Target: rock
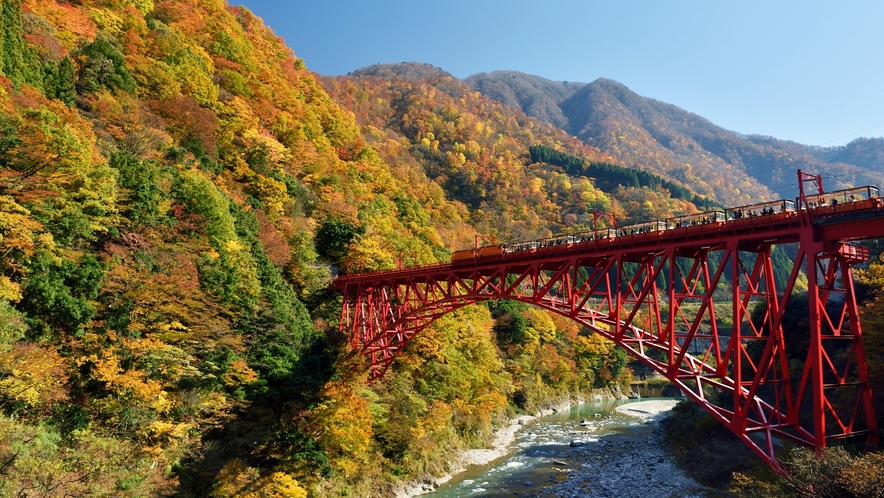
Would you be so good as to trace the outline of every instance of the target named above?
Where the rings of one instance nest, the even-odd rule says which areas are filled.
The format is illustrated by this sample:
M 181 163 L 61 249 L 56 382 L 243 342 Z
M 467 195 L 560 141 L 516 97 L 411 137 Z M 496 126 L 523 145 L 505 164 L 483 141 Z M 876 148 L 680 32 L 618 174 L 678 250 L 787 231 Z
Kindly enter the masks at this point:
M 534 486 L 534 483 L 532 481 L 528 480 L 527 480 L 523 482 L 523 485 L 528 486 Z
M 585 445 L 584 441 L 577 439 L 575 439 L 570 442 L 570 446 L 573 447 L 580 447 Z
M 565 462 L 558 460 L 553 460 L 553 462 L 551 463 L 558 465 L 566 466 L 569 465 Z

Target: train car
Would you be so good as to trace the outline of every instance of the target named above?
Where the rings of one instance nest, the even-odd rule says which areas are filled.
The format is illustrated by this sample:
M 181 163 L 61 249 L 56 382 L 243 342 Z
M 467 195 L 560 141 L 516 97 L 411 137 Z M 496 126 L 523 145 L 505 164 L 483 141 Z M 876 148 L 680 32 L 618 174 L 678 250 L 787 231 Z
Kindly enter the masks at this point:
M 709 212 L 699 213 L 670 218 L 666 220 L 670 228 L 675 229 L 703 225 L 713 224 L 725 222 L 727 219 L 724 211 L 711 211 Z
M 879 205 L 880 201 L 879 189 L 874 186 L 864 186 L 818 194 L 806 195 L 807 207 L 820 214 L 831 213 L 839 213 L 873 208 Z
M 577 244 L 584 243 L 589 243 L 598 240 L 610 239 L 618 236 L 618 230 L 614 228 L 603 228 L 590 232 L 581 232 L 571 235 L 573 239 L 573 243 Z
M 791 200 L 778 200 L 726 209 L 725 212 L 729 221 L 766 216 L 777 214 L 795 212 L 796 210 L 796 203 Z
M 668 222 L 663 220 L 656 220 L 654 221 L 623 226 L 617 229 L 617 235 L 620 236 L 635 235 L 669 230 L 670 226 Z
M 527 252 L 532 252 L 538 249 L 540 245 L 538 241 L 528 241 L 526 242 L 520 242 L 509 244 L 504 244 L 503 249 L 504 253 Z
M 552 237 L 544 239 L 537 241 L 539 245 L 538 249 L 542 249 L 551 247 L 567 245 L 569 244 L 568 240 L 568 236 L 561 236 L 557 237 Z
M 474 249 L 470 249 L 466 250 L 462 250 L 456 251 L 452 253 L 451 258 L 452 263 L 457 262 L 474 259 L 476 255 Z
M 492 246 L 486 246 L 482 247 L 477 250 L 478 254 L 477 256 L 480 257 L 498 256 L 503 254 L 503 247 L 500 245 L 494 245 Z
M 613 228 L 603 228 L 605 229 L 600 229 L 593 233 L 594 240 L 598 240 L 609 239 L 617 237 L 617 229 Z

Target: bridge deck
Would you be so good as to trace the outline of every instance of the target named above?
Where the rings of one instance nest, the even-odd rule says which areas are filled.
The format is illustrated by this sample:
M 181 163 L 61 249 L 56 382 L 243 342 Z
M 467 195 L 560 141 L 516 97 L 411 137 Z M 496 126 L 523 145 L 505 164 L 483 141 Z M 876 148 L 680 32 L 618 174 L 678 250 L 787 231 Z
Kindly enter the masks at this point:
M 391 280 L 463 270 L 474 271 L 481 268 L 492 270 L 502 265 L 512 265 L 522 262 L 534 264 L 574 257 L 602 257 L 611 252 L 642 252 L 661 250 L 674 244 L 682 251 L 722 246 L 737 240 L 741 249 L 752 250 L 760 244 L 771 242 L 777 244 L 798 242 L 802 228 L 810 224 L 814 227 L 814 240 L 831 242 L 865 240 L 884 237 L 884 207 L 877 198 L 850 206 L 842 206 L 837 212 L 832 208 L 818 208 L 811 213 L 801 212 L 780 213 L 709 224 L 692 226 L 638 234 L 622 235 L 616 237 L 507 253 L 463 260 L 451 263 L 441 263 L 374 272 L 344 275 L 335 279 L 333 287 L 339 289 L 356 282 L 367 283 L 380 279 Z

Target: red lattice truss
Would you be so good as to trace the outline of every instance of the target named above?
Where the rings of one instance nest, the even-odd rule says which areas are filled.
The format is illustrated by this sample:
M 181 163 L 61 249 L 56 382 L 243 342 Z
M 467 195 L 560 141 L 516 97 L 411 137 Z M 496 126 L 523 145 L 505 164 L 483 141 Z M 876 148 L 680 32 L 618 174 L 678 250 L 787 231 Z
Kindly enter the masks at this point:
M 351 347 L 370 357 L 371 377 L 380 378 L 411 339 L 441 316 L 463 306 L 489 300 L 509 299 L 528 303 L 569 318 L 613 341 L 672 382 L 732 431 L 766 462 L 778 469 L 774 448 L 785 440 L 821 449 L 834 439 L 855 437 L 866 443 L 878 444 L 869 381 L 850 266 L 868 259 L 868 250 L 839 240 L 884 236 L 884 214 L 875 206 L 873 215 L 853 213 L 815 223 L 806 212 L 780 214 L 728 222 L 712 226 L 699 226 L 542 249 L 529 254 L 515 253 L 457 263 L 342 277 L 335 282 L 344 295 L 340 329 L 350 336 Z M 783 333 L 784 312 L 797 284 L 807 282 L 809 336 L 787 337 Z M 770 250 L 784 244 L 796 258 L 786 281 L 776 282 Z M 804 355 L 804 364 L 790 363 L 788 358 Z M 718 313 L 731 317 L 732 325 L 716 319 Z

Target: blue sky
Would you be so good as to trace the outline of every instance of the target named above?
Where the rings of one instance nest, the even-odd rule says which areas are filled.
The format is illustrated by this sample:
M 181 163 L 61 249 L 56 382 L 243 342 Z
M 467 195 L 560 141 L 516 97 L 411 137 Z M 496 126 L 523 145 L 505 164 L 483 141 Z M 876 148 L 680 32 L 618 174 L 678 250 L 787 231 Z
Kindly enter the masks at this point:
M 756 133 L 813 145 L 831 146 L 844 144 L 858 137 L 884 137 L 884 2 L 868 0 L 839 2 L 805 1 L 706 1 L 448 0 L 435 2 L 391 0 L 245 0 L 240 2 L 258 15 L 306 62 L 308 68 L 322 75 L 340 75 L 371 64 L 410 61 L 430 63 L 460 77 L 497 70 L 515 70 L 559 81 L 589 82 L 601 76 L 617 80 L 639 94 L 679 106 L 728 129 L 747 134 Z

